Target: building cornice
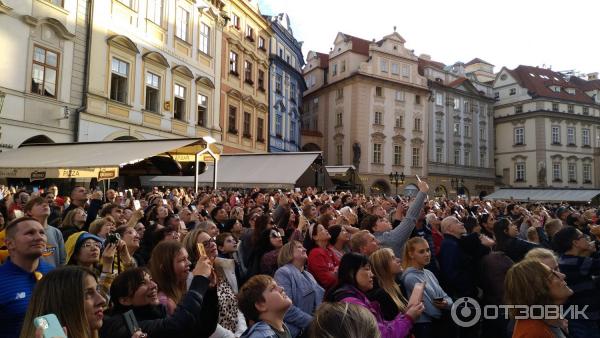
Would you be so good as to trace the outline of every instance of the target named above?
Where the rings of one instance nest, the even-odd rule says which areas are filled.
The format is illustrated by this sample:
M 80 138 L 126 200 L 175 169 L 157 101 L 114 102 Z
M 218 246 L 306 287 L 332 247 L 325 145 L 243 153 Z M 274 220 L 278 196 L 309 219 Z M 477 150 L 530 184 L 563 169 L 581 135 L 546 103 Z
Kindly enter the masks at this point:
M 464 96 L 477 99 L 486 101 L 489 103 L 494 103 L 495 99 L 491 97 L 486 96 L 482 94 L 475 94 L 471 92 L 467 92 L 461 91 L 455 88 L 449 87 L 442 84 L 437 83 L 434 81 L 429 80 L 430 86 L 433 88 L 444 90 L 450 92 Z
M 509 116 L 494 118 L 494 124 L 510 122 L 517 120 L 521 120 L 540 117 L 554 119 L 558 119 L 583 121 L 587 122 L 591 124 L 600 124 L 600 120 L 597 117 L 589 115 L 588 116 L 556 112 L 545 110 L 537 110 L 537 111 L 514 114 Z

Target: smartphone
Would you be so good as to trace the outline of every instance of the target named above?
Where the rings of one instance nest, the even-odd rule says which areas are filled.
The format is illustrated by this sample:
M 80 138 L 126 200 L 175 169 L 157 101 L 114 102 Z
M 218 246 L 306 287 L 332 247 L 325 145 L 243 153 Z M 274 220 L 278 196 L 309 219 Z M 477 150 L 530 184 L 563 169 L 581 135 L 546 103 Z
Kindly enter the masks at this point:
M 139 210 L 141 207 L 140 201 L 138 200 L 133 200 L 134 209 L 137 210 Z
M 419 183 L 420 181 L 421 183 L 421 180 L 419 176 L 417 175 L 415 175 Z
M 197 207 L 196 206 L 192 204 L 193 205 L 190 205 L 191 210 L 195 212 L 196 210 L 197 212 Z
M 49 314 L 34 318 L 34 326 L 41 329 L 44 338 L 67 338 L 67 337 L 59 321 L 55 314 Z
M 300 193 L 301 191 L 301 189 L 300 188 L 296 188 L 293 190 L 297 193 Z
M 123 313 L 123 314 L 129 333 L 132 336 L 138 331 L 140 330 L 140 326 L 139 326 L 134 314 L 132 310 Z
M 199 255 L 199 257 L 206 257 L 207 255 L 207 254 L 205 250 L 204 245 L 201 243 L 197 243 L 196 246 L 197 246 L 197 250 Z
M 166 207 L 167 203 L 167 199 L 164 199 L 163 197 L 162 201 L 163 205 L 165 205 Z

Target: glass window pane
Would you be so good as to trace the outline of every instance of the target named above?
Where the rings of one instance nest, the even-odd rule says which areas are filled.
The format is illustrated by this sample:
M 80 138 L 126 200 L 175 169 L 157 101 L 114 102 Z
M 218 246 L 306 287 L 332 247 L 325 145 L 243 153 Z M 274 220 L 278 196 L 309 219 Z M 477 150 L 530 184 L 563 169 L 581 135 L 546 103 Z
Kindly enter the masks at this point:
M 41 48 L 37 47 L 35 47 L 34 52 L 34 60 L 38 62 L 45 63 L 45 50 Z
M 49 51 L 47 51 L 46 56 L 46 64 L 56 67 L 57 65 L 57 54 L 53 52 Z

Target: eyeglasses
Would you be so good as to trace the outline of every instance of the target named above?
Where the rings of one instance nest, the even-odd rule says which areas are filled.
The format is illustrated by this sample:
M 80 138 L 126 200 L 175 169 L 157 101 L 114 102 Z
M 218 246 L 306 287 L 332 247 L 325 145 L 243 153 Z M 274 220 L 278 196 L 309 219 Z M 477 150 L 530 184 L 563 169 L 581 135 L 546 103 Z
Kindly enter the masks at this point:
M 214 243 L 216 239 L 217 238 L 213 237 L 205 241 L 204 241 L 200 243 L 204 246 L 208 246 L 210 243 Z
M 92 242 L 94 243 L 86 243 L 82 244 L 81 248 L 91 248 L 95 247 L 99 249 L 103 246 L 101 244 L 97 242 Z
M 281 238 L 281 234 L 280 233 L 276 231 L 272 231 L 270 234 L 270 237 L 273 238 Z

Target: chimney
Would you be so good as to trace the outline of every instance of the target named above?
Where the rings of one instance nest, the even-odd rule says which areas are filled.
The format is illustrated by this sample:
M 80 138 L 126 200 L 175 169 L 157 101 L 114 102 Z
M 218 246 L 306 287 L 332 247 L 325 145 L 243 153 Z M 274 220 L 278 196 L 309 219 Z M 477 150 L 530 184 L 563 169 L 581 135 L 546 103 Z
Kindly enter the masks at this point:
M 598 72 L 595 72 L 587 74 L 587 77 L 588 81 L 595 80 L 599 79 L 598 78 L 599 73 Z
M 421 59 L 430 61 L 431 60 L 431 56 L 428 54 L 420 54 L 419 57 Z

